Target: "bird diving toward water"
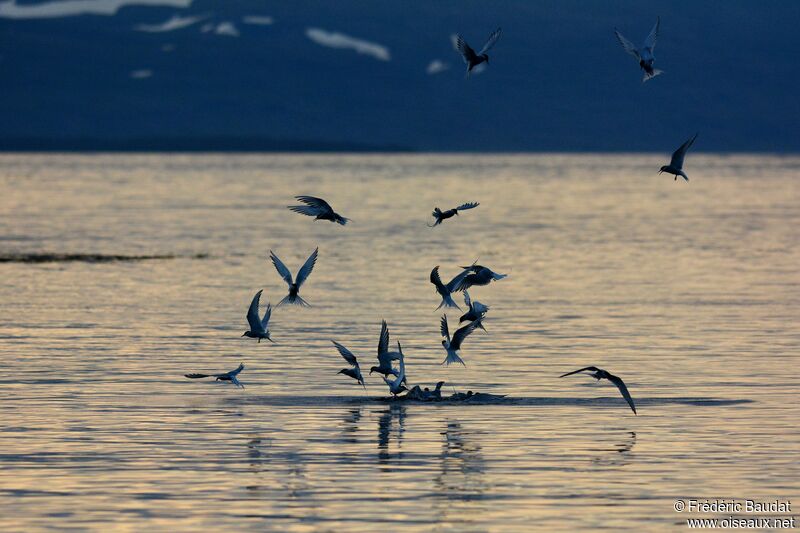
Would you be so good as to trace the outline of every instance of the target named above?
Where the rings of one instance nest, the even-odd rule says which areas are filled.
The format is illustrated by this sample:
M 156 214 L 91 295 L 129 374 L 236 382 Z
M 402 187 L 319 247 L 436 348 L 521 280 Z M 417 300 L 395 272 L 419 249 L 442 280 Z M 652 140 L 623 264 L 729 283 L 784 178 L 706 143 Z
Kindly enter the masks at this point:
M 490 34 L 490 35 L 480 52 L 476 53 L 466 42 L 460 34 L 456 35 L 453 41 L 455 49 L 461 54 L 464 61 L 467 66 L 466 76 L 469 77 L 473 69 L 477 66 L 485 62 L 489 65 L 489 57 L 487 53 L 496 43 L 500 37 L 502 32 L 500 27 Z
M 192 379 L 214 377 L 216 381 L 229 381 L 238 387 L 245 388 L 243 384 L 238 380 L 237 376 L 246 366 L 241 362 L 237 369 L 225 373 L 217 374 L 200 374 L 202 373 L 185 374 L 185 377 Z
M 436 309 L 437 311 L 442 307 L 451 307 L 461 309 L 452 298 L 451 294 L 457 290 L 457 288 L 469 274 L 471 271 L 465 270 L 454 278 L 446 285 L 442 283 L 439 273 L 439 265 L 433 268 L 430 274 L 430 281 L 435 287 L 438 294 L 442 297 L 442 301 Z
M 462 267 L 464 270 L 460 276 L 464 275 L 454 287 L 454 291 L 464 291 L 473 286 L 483 286 L 487 285 L 492 281 L 497 281 L 506 278 L 508 274 L 501 274 L 494 272 L 490 269 L 481 265 L 475 264 L 466 267 Z
M 437 207 L 434 208 L 432 215 L 435 219 L 434 223 L 427 226 L 434 227 L 441 224 L 445 220 L 454 216 L 458 215 L 459 210 L 465 210 L 472 209 L 481 205 L 477 202 L 467 202 L 457 207 L 446 211 L 442 211 Z
M 654 68 L 653 65 L 655 59 L 653 53 L 654 48 L 659 35 L 660 21 L 660 16 L 655 25 L 645 40 L 641 48 L 637 48 L 633 43 L 626 38 L 615 28 L 615 35 L 625 51 L 637 59 L 641 68 L 644 72 L 642 81 L 643 83 L 664 72 Z
M 398 341 L 399 361 L 399 373 L 395 374 L 396 376 L 394 380 L 389 380 L 386 376 L 382 376 L 384 381 L 389 387 L 390 392 L 396 397 L 400 393 L 409 389 L 403 384 L 407 382 L 405 372 L 404 356 L 399 342 Z
M 334 211 L 330 205 L 323 199 L 311 196 L 297 196 L 294 198 L 307 205 L 293 206 L 287 206 L 287 208 L 294 212 L 313 217 L 317 220 L 326 220 L 337 223 L 341 225 L 345 225 L 351 220 L 343 217 Z
M 331 341 L 348 364 L 349 364 L 353 367 L 340 370 L 338 373 L 346 375 L 356 380 L 365 388 L 364 380 L 360 370 L 360 367 L 356 357 L 353 353 L 344 346 L 335 341 Z
M 665 165 L 661 167 L 659 174 L 663 172 L 675 175 L 674 181 L 676 181 L 678 176 L 682 176 L 687 183 L 690 180 L 682 169 L 686 153 L 692 145 L 697 137 L 697 132 L 695 136 L 683 143 L 672 155 L 671 160 L 669 165 Z
M 486 331 L 485 327 L 483 326 L 482 321 L 489 309 L 489 307 L 475 300 L 476 301 L 471 300 L 468 291 L 464 289 L 464 299 L 465 303 L 468 308 L 468 312 L 464 314 L 460 317 L 459 324 L 466 321 L 469 322 L 478 321 L 478 327 L 483 330 Z
M 481 319 L 474 321 L 469 324 L 458 329 L 454 334 L 452 338 L 450 337 L 446 315 L 442 315 L 440 329 L 443 339 L 442 344 L 447 353 L 446 359 L 441 363 L 448 365 L 457 362 L 466 366 L 463 360 L 458 356 L 457 352 L 461 349 L 461 345 L 464 340 L 469 335 L 480 325 Z
M 399 372 L 392 367 L 392 361 L 400 359 L 402 354 L 399 350 L 400 346 L 398 341 L 398 352 L 389 352 L 389 335 L 388 326 L 385 320 L 383 320 L 379 340 L 377 355 L 379 365 L 370 368 L 370 374 L 377 372 L 385 376 L 391 374 L 398 377 Z
M 636 409 L 632 398 L 625 384 L 622 379 L 604 370 L 594 366 L 590 366 L 578 370 L 566 373 L 558 377 L 564 377 L 583 372 L 588 371 L 590 376 L 594 377 L 597 380 L 606 379 L 613 383 L 618 389 L 636 416 Z
M 289 294 L 280 301 L 276 307 L 286 304 L 292 304 L 301 306 L 310 307 L 308 303 L 300 297 L 298 293 L 300 288 L 311 273 L 315 265 L 318 254 L 318 248 L 316 248 L 309 257 L 300 269 L 298 273 L 295 281 L 293 281 L 292 274 L 279 258 L 270 250 L 270 257 L 276 269 L 289 287 Z
M 242 337 L 256 338 L 260 344 L 261 339 L 267 339 L 274 343 L 270 336 L 268 325 L 271 315 L 271 305 L 268 303 L 263 319 L 259 319 L 259 304 L 261 295 L 264 290 L 259 290 L 254 297 L 247 312 L 247 319 L 250 329 L 243 334 Z

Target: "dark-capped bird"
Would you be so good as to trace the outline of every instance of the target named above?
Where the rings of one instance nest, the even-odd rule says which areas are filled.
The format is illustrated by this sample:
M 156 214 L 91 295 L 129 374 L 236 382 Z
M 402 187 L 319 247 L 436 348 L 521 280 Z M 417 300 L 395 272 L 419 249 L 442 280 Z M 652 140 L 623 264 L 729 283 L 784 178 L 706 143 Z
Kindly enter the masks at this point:
M 454 334 L 452 338 L 450 337 L 446 315 L 443 315 L 441 319 L 440 331 L 443 338 L 442 343 L 447 355 L 442 364 L 449 365 L 456 362 L 466 366 L 464 362 L 457 353 L 460 349 L 463 341 L 469 335 L 479 326 L 481 320 L 474 321 L 469 324 L 458 329 Z
M 444 211 L 437 207 L 434 208 L 432 215 L 435 219 L 434 223 L 427 226 L 434 227 L 440 224 L 447 219 L 457 215 L 459 210 L 465 210 L 472 209 L 480 205 L 478 202 L 467 202 L 455 208 Z
M 489 57 L 487 53 L 496 43 L 500 37 L 502 32 L 500 27 L 490 34 L 490 35 L 480 52 L 476 53 L 466 42 L 460 34 L 456 35 L 453 42 L 455 48 L 461 55 L 467 67 L 466 77 L 468 77 L 474 68 L 484 62 L 489 63 Z
M 597 380 L 606 379 L 613 383 L 618 389 L 636 416 L 636 409 L 632 398 L 625 384 L 622 379 L 604 370 L 594 366 L 590 366 L 578 370 L 566 373 L 558 377 L 564 377 L 575 374 L 588 371 L 590 376 L 594 377 Z
M 696 139 L 698 134 L 696 132 L 695 136 L 683 143 L 672 155 L 671 160 L 669 165 L 665 165 L 661 167 L 659 174 L 663 172 L 675 175 L 674 181 L 676 181 L 678 176 L 682 176 L 687 183 L 690 180 L 682 169 L 686 153 Z
M 499 274 L 486 267 L 476 264 L 465 267 L 461 267 L 465 270 L 462 274 L 466 273 L 454 287 L 454 291 L 462 291 L 467 290 L 473 286 L 483 286 L 487 285 L 492 281 L 500 280 L 505 278 L 508 274 Z
M 268 325 L 271 315 L 271 305 L 268 303 L 263 319 L 259 319 L 259 304 L 261 295 L 264 290 L 259 290 L 254 297 L 247 312 L 247 319 L 250 329 L 243 334 L 242 337 L 256 338 L 260 344 L 261 339 L 267 339 L 274 343 L 270 336 Z
M 391 374 L 398 377 L 399 372 L 392 367 L 392 361 L 400 359 L 401 355 L 398 341 L 398 352 L 389 352 L 389 343 L 390 339 L 389 335 L 388 326 L 385 320 L 383 319 L 379 340 L 377 355 L 379 365 L 370 367 L 370 374 L 377 372 L 385 376 Z
M 386 376 L 382 376 L 384 381 L 389 387 L 390 392 L 396 397 L 401 392 L 408 390 L 405 384 L 407 383 L 405 371 L 404 356 L 399 342 L 398 341 L 399 361 L 399 373 L 395 374 L 396 376 L 394 380 L 390 380 Z
M 286 304 L 291 304 L 309 307 L 310 305 L 302 298 L 298 294 L 300 288 L 311 273 L 315 265 L 318 254 L 318 248 L 316 248 L 309 257 L 300 269 L 295 280 L 293 281 L 292 274 L 279 258 L 270 250 L 270 257 L 276 269 L 289 287 L 289 294 L 280 301 L 276 307 Z
M 360 367 L 356 357 L 353 353 L 344 346 L 335 341 L 331 341 L 348 364 L 350 364 L 352 368 L 341 369 L 338 373 L 346 375 L 356 380 L 365 388 L 364 380 L 360 370 Z
M 330 205 L 323 199 L 311 196 L 297 196 L 294 198 L 307 205 L 293 206 L 287 206 L 287 208 L 294 212 L 313 217 L 317 220 L 326 220 L 337 223 L 345 226 L 350 219 L 343 217 L 334 211 Z
M 615 35 L 625 51 L 638 60 L 640 68 L 644 71 L 642 81 L 643 83 L 664 72 L 653 67 L 654 61 L 654 56 L 653 51 L 659 35 L 660 21 L 660 16 L 655 25 L 645 40 L 642 46 L 638 48 L 615 28 Z
M 437 310 L 444 306 L 460 309 L 460 308 L 451 297 L 451 293 L 462 290 L 458 288 L 463 282 L 466 277 L 470 274 L 470 270 L 464 270 L 445 285 L 441 280 L 439 273 L 439 267 L 438 265 L 430 272 L 430 281 L 435 287 L 438 294 L 442 297 L 442 301 L 436 309 Z
M 225 373 L 217 374 L 203 374 L 199 373 L 185 374 L 185 377 L 192 379 L 214 377 L 216 381 L 227 381 L 232 383 L 238 387 L 245 388 L 243 384 L 237 379 L 238 374 L 245 368 L 245 364 L 241 363 L 237 369 Z

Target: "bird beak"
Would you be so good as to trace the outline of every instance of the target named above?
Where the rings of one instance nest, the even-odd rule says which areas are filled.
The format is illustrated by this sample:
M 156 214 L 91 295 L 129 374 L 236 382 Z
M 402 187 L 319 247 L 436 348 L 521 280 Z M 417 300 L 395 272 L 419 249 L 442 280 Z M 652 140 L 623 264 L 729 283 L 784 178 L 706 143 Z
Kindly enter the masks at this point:
M 246 335 L 246 333 L 241 336 L 243 337 L 247 336 Z

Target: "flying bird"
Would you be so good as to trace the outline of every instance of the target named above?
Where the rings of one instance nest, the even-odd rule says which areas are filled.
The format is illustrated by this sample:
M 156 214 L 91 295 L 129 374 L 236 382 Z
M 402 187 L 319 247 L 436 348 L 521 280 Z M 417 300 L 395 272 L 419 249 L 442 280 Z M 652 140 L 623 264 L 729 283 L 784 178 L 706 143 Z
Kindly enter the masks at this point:
M 461 347 L 461 345 L 465 338 L 473 332 L 480 323 L 481 320 L 474 321 L 467 325 L 460 328 L 456 331 L 451 339 L 449 332 L 446 315 L 442 315 L 440 328 L 443 339 L 442 344 L 447 353 L 446 359 L 441 363 L 448 365 L 457 362 L 466 366 L 462 359 L 457 354 Z
M 490 35 L 482 49 L 477 54 L 466 42 L 460 34 L 456 35 L 454 42 L 454 47 L 462 56 L 467 67 L 466 75 L 468 78 L 473 68 L 484 62 L 489 63 L 489 57 L 487 53 L 496 43 L 500 37 L 502 32 L 500 27 L 490 34 Z
M 594 366 L 590 366 L 581 369 L 566 373 L 558 377 L 564 377 L 589 370 L 589 374 L 597 380 L 606 379 L 613 383 L 618 389 L 636 416 L 636 409 L 632 398 L 625 384 L 622 379 L 604 370 Z
M 384 382 L 389 386 L 389 390 L 395 397 L 400 393 L 408 389 L 404 385 L 406 381 L 404 358 L 401 347 L 398 341 L 399 361 L 399 373 L 397 373 L 395 379 L 391 380 L 384 376 L 383 377 Z
M 297 200 L 306 205 L 294 206 L 287 206 L 287 208 L 294 212 L 313 217 L 317 220 L 326 220 L 337 223 L 341 225 L 346 225 L 349 219 L 343 217 L 334 211 L 330 205 L 323 199 L 311 196 L 295 196 Z
M 331 341 L 348 364 L 349 364 L 353 367 L 340 370 L 338 373 L 346 375 L 356 380 L 365 388 L 364 380 L 360 370 L 360 367 L 356 357 L 353 353 L 344 346 L 335 341 Z
M 682 176 L 687 183 L 690 180 L 682 169 L 686 153 L 692 145 L 697 137 L 697 132 L 695 136 L 683 143 L 672 155 L 670 163 L 671 164 L 662 166 L 658 174 L 665 172 L 669 174 L 674 174 L 675 176 L 674 180 L 677 180 L 677 176 Z
M 457 277 L 446 285 L 442 283 L 439 273 L 439 265 L 433 268 L 430 274 L 430 281 L 435 287 L 437 293 L 441 296 L 442 301 L 436 309 L 437 310 L 444 306 L 447 307 L 452 307 L 460 309 L 460 307 L 456 304 L 451 295 L 457 285 L 459 285 L 468 273 Z
M 659 16 L 655 25 L 645 40 L 641 48 L 637 48 L 633 43 L 626 38 L 615 28 L 615 35 L 625 51 L 637 59 L 641 68 L 644 72 L 642 81 L 643 83 L 656 76 L 664 72 L 654 68 L 653 65 L 655 59 L 653 52 L 659 34 L 660 20 Z
M 432 215 L 435 219 L 434 223 L 427 226 L 434 227 L 440 224 L 447 219 L 457 215 L 459 210 L 465 210 L 472 209 L 480 205 L 478 202 L 467 202 L 455 208 L 446 211 L 442 211 L 437 207 L 434 208 Z
M 270 333 L 268 329 L 268 325 L 271 315 L 272 306 L 268 303 L 263 319 L 259 319 L 259 304 L 261 295 L 264 290 L 259 290 L 254 297 L 247 312 L 247 319 L 250 329 L 243 334 L 242 337 L 256 338 L 260 344 L 261 339 L 266 339 L 275 342 L 270 337 Z
M 486 331 L 486 330 L 482 323 L 482 320 L 490 308 L 476 300 L 475 301 L 471 300 L 468 291 L 464 289 L 464 298 L 465 304 L 468 308 L 468 311 L 460 317 L 459 324 L 466 321 L 469 322 L 478 321 L 478 327 L 483 330 Z
M 497 281 L 506 278 L 508 274 L 499 274 L 486 267 L 476 264 L 465 267 L 461 267 L 464 269 L 463 276 L 453 289 L 456 291 L 464 291 L 473 286 L 483 286 L 487 285 L 492 281 Z
M 400 345 L 398 341 L 398 352 L 389 352 L 389 335 L 388 326 L 385 320 L 383 320 L 379 340 L 377 355 L 379 365 L 370 368 L 370 374 L 377 372 L 385 376 L 391 374 L 398 377 L 399 372 L 392 368 L 392 360 L 398 360 L 401 356 L 399 349 Z
M 216 381 L 229 381 L 238 387 L 245 388 L 243 384 L 238 380 L 237 376 L 246 366 L 241 362 L 237 369 L 225 373 L 217 374 L 203 374 L 199 373 L 185 374 L 185 377 L 192 379 L 214 377 Z
M 291 304 L 310 307 L 308 303 L 300 297 L 298 293 L 300 288 L 311 273 L 315 265 L 318 254 L 318 246 L 312 253 L 300 269 L 298 273 L 295 281 L 293 281 L 292 274 L 279 258 L 270 250 L 270 257 L 276 269 L 289 287 L 289 294 L 280 301 L 276 307 L 286 304 Z

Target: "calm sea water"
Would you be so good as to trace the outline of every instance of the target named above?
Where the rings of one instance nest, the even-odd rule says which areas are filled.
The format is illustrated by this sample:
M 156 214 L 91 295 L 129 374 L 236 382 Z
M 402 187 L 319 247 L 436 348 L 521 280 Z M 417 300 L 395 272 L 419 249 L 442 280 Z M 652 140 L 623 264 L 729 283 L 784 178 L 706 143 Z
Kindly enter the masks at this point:
M 666 155 L 423 156 L 185 155 L 0 155 L 0 405 L 0 529 L 368 531 L 567 531 L 591 529 L 648 531 L 686 529 L 683 515 L 672 510 L 676 498 L 800 499 L 800 380 L 800 158 L 692 155 L 687 158 L 688 184 L 655 174 Z M 336 371 L 346 366 L 331 345 L 331 338 L 349 346 L 367 367 L 373 364 L 381 318 L 406 351 L 409 382 L 425 386 L 446 379 L 446 392 L 472 390 L 509 395 L 502 405 L 398 405 L 375 401 L 388 390 L 373 374 L 365 391 Z M 447 279 L 476 259 L 509 278 L 471 292 L 491 308 L 485 327 L 464 343 L 465 367 L 441 367 L 438 300 L 427 275 L 436 264 Z M 271 326 L 276 345 L 242 338 L 245 310 L 257 289 L 275 304 L 287 289 L 266 257 L 272 248 L 294 272 L 317 245 L 319 262 L 302 292 L 313 308 L 276 310 Z M 345 227 L 311 220 L 284 209 L 298 193 L 323 196 L 354 223 Z M 558 379 L 559 374 L 593 363 L 625 378 L 640 411 L 635 417 L 611 384 L 580 376 Z M 171 258 L 143 261 L 30 263 L 31 254 L 165 255 Z M 225 384 L 184 379 L 184 372 L 227 371 L 245 361 L 244 391 Z M 447 208 L 472 199 L 482 205 L 434 229 L 425 226 L 434 205 Z

